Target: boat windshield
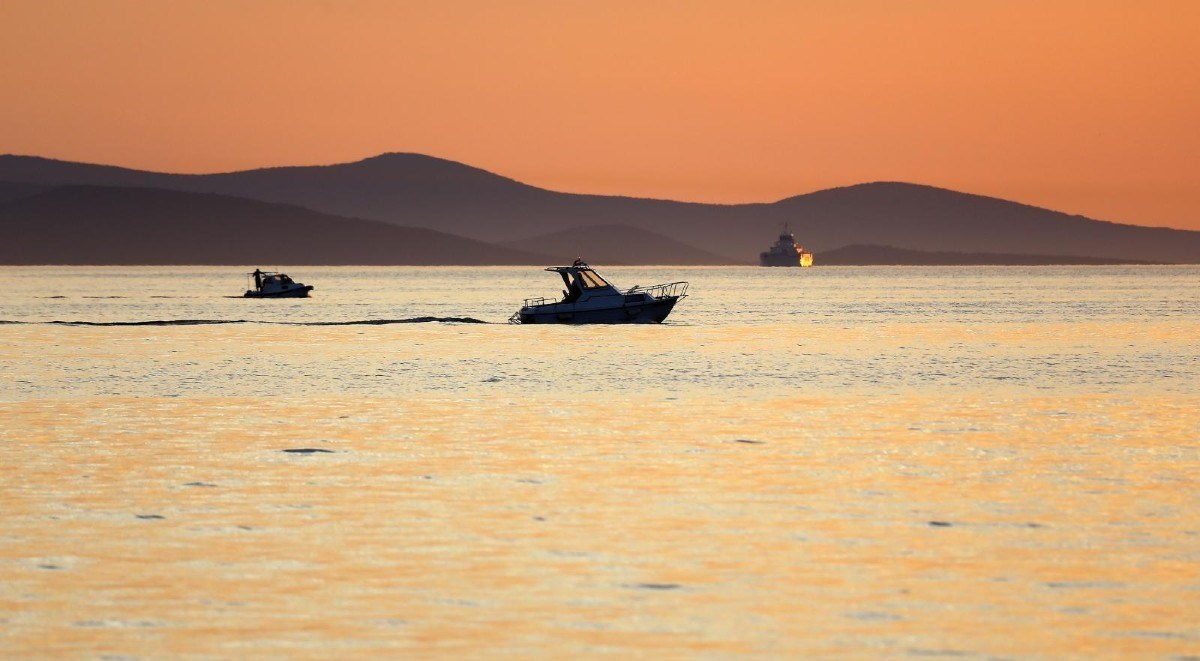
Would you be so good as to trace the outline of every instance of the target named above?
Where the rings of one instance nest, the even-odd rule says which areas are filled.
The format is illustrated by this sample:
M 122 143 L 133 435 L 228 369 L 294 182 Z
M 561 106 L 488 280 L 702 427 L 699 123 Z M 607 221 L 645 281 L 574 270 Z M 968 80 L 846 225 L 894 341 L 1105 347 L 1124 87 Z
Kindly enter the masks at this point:
M 587 270 L 579 270 L 578 274 L 583 283 L 584 288 L 591 289 L 605 287 L 609 286 L 609 284 L 595 272 Z

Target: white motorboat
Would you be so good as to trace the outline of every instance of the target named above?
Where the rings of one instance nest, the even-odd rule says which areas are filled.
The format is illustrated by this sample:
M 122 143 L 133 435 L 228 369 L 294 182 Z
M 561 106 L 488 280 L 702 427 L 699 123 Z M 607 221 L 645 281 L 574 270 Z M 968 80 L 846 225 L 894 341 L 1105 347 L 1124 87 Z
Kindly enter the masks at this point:
M 646 287 L 635 286 L 624 293 L 608 282 L 580 259 L 570 266 L 550 267 L 544 270 L 558 273 L 566 286 L 561 300 L 542 298 L 526 299 L 519 311 L 510 318 L 510 322 L 525 324 L 660 323 L 669 315 L 676 303 L 687 295 L 688 282 L 676 282 Z
M 247 276 L 252 279 L 253 288 L 246 291 L 243 297 L 264 298 L 308 297 L 310 291 L 314 289 L 313 286 L 295 282 L 286 274 L 275 272 L 265 272 L 257 269 Z

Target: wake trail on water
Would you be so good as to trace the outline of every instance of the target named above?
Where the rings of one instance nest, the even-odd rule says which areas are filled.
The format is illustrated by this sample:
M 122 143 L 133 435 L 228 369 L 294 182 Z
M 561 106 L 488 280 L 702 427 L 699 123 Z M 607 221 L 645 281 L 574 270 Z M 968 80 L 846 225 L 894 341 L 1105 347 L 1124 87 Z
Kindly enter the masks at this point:
M 470 317 L 445 317 L 423 316 L 400 319 L 377 319 L 342 321 L 316 321 L 304 322 L 247 320 L 243 319 L 227 320 L 188 319 L 102 322 L 82 321 L 28 321 L 0 320 L 0 325 L 29 324 L 99 327 L 128 326 L 185 326 L 208 325 L 253 324 L 296 326 L 345 326 L 435 323 L 485 324 L 494 323 Z

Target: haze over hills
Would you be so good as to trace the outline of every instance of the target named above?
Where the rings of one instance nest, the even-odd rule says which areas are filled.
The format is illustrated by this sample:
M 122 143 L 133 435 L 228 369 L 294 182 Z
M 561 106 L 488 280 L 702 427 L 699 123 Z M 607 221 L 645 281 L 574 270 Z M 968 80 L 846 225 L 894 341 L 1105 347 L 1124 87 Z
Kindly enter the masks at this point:
M 1103 258 L 1050 255 L 945 252 L 907 250 L 888 246 L 856 244 L 821 253 L 822 265 L 899 265 L 932 266 L 999 265 L 1023 265 L 1027 266 L 1050 265 L 1103 265 L 1126 264 L 1151 264 L 1151 262 L 1140 262 Z
M 596 239 L 605 233 L 583 228 L 625 225 L 682 245 L 681 253 L 694 249 L 697 261 L 706 253 L 731 263 L 753 263 L 786 222 L 821 264 L 821 253 L 852 244 L 879 244 L 906 250 L 1011 255 L 1053 255 L 1153 262 L 1200 263 L 1200 232 L 1117 224 L 1075 216 L 1003 200 L 914 184 L 879 182 L 813 192 L 772 203 L 721 205 L 564 193 L 545 190 L 455 162 L 417 154 L 386 154 L 356 162 L 336 165 L 271 168 L 230 173 L 198 175 L 165 174 L 23 156 L 0 156 L 0 181 L 47 186 L 78 184 L 143 187 L 222 194 L 299 206 L 335 216 L 354 217 L 435 230 L 489 242 L 561 248 L 580 243 L 569 238 L 570 230 Z
M 555 261 L 549 257 L 454 236 L 423 228 L 408 228 L 377 222 L 331 216 L 302 208 L 224 196 L 155 189 L 87 186 L 72 186 L 52 189 L 0 205 L 0 264 L 81 264 L 114 265 L 233 264 L 239 265 L 290 264 L 432 265 L 539 264 Z
M 32 195 L 52 188 L 51 186 L 47 186 L 35 184 L 19 183 L 0 181 L 0 204 L 9 201 Z
M 655 233 L 627 225 L 598 225 L 571 229 L 518 241 L 499 243 L 512 248 L 530 250 L 549 255 L 585 257 L 592 263 L 619 265 L 654 264 L 691 265 L 722 265 L 735 263 L 728 258 L 682 244 Z

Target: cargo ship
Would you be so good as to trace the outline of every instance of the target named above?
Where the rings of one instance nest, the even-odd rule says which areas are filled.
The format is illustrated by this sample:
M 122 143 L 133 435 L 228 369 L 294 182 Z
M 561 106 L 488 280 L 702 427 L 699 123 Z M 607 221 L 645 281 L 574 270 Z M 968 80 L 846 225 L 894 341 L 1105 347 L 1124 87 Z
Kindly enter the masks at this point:
M 760 253 L 760 265 L 766 267 L 770 266 L 793 267 L 810 267 L 813 263 L 813 255 L 796 242 L 794 236 L 786 224 L 776 243 L 770 247 L 767 251 Z

